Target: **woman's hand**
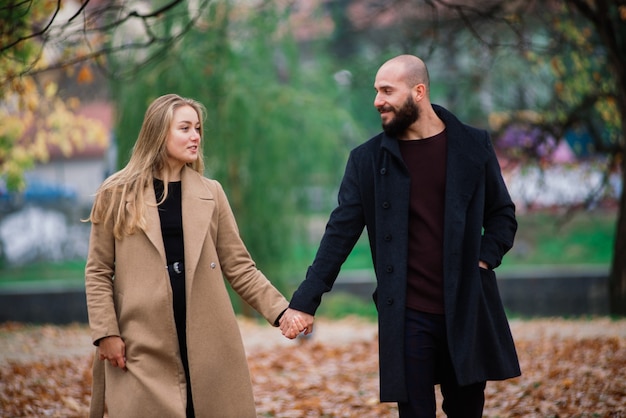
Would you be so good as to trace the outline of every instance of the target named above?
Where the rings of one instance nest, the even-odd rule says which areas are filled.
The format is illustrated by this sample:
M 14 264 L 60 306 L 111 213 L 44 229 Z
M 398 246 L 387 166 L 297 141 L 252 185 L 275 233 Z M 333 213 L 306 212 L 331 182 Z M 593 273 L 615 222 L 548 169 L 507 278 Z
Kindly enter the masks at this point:
M 100 360 L 108 360 L 113 367 L 118 367 L 126 371 L 125 343 L 120 336 L 110 336 L 102 338 L 99 342 L 98 348 Z

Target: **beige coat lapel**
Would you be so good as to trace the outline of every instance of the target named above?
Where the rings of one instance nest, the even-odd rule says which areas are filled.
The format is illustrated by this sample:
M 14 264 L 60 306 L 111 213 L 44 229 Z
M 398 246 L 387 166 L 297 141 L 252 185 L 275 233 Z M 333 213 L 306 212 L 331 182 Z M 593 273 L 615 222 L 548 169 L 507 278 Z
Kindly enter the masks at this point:
M 213 195 L 203 181 L 202 176 L 190 168 L 185 167 L 182 172 L 181 176 L 182 186 L 182 209 L 185 263 L 185 269 L 188 280 L 193 279 L 209 228 L 212 217 L 212 212 L 215 207 L 215 201 Z
M 146 227 L 145 234 L 158 251 L 163 261 L 164 266 L 165 268 L 166 258 L 164 245 L 160 223 L 160 218 L 158 213 L 158 209 L 156 205 L 156 197 L 153 183 L 151 181 L 144 192 L 144 201 L 146 205 L 145 209 Z

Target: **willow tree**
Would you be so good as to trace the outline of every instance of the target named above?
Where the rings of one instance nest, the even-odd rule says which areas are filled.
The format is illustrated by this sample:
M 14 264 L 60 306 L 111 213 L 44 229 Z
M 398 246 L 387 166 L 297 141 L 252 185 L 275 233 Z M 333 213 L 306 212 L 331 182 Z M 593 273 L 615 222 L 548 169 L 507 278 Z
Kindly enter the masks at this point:
M 214 1 L 192 30 L 174 45 L 162 59 L 133 76 L 132 83 L 122 79 L 114 89 L 120 118 L 116 136 L 120 146 L 122 164 L 127 157 L 141 122 L 141 113 L 150 101 L 159 95 L 171 92 L 195 98 L 205 104 L 209 113 L 205 125 L 205 156 L 207 175 L 218 180 L 223 184 L 238 221 L 242 236 L 258 265 L 273 280 L 283 280 L 291 274 L 304 274 L 304 270 L 296 272 L 291 270 L 295 242 L 306 226 L 305 217 L 312 189 L 335 185 L 347 153 L 347 144 L 356 128 L 339 104 L 340 98 L 333 77 L 321 60 L 311 67 L 303 68 L 299 63 L 298 49 L 292 38 L 287 17 L 289 10 L 278 8 L 273 1 L 259 2 L 254 8 L 236 7 L 230 1 Z M 160 29 L 165 32 L 178 25 L 175 17 L 162 20 Z M 115 65 L 124 66 L 126 61 L 119 61 Z

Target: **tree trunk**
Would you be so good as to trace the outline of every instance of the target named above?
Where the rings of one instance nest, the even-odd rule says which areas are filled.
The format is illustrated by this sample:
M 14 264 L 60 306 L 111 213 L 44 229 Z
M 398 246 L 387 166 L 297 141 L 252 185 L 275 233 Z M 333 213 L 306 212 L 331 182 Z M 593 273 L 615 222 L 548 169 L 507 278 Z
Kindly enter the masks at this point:
M 621 169 L 622 180 L 621 195 L 619 199 L 619 205 L 615 236 L 615 242 L 612 265 L 609 282 L 610 313 L 613 315 L 626 316 L 626 65 L 624 65 L 625 54 L 618 50 L 613 56 L 612 62 L 615 69 L 617 90 L 616 98 L 616 102 L 621 118 L 621 122 L 622 136 L 620 144 L 621 150 Z
M 615 99 L 620 117 L 622 136 L 619 143 L 620 151 L 616 156 L 621 159 L 622 188 L 619 205 L 615 236 L 615 242 L 612 265 L 609 280 L 610 313 L 613 315 L 626 316 L 626 164 L 626 66 L 625 62 L 626 56 L 623 45 L 626 38 L 626 30 L 623 25 L 623 17 L 621 7 L 609 0 L 603 0 L 596 3 L 596 9 L 589 8 L 577 0 L 577 8 L 595 25 L 601 40 L 608 53 L 608 59 L 612 72 L 615 77 L 616 90 Z
M 609 286 L 610 314 L 618 316 L 626 316 L 626 190 L 626 158 L 622 158 L 622 190 L 619 205 L 615 237 L 615 241 L 612 266 L 609 278 Z

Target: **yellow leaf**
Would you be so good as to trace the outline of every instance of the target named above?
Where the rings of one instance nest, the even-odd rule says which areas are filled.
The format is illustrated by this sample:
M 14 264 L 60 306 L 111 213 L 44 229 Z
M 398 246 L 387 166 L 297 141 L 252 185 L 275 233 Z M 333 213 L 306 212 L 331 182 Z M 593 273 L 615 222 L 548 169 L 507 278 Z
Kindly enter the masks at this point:
M 56 95 L 58 88 L 57 84 L 51 82 L 47 84 L 45 88 L 45 97 L 51 99 L 49 98 L 53 98 Z

